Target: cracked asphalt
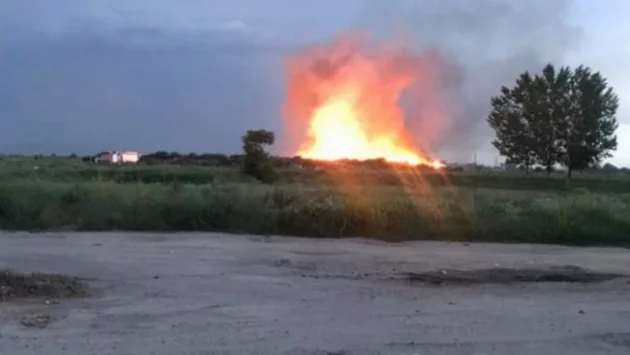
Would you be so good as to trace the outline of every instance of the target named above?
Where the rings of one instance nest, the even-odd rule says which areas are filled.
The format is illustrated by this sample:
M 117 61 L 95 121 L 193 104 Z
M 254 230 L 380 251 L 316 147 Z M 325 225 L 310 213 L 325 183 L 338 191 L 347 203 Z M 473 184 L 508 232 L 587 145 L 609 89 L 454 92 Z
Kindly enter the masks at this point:
M 594 284 L 544 283 L 435 285 L 411 282 L 403 275 L 439 269 L 468 270 L 495 268 L 541 268 L 571 265 L 602 273 L 630 273 L 630 250 L 611 248 L 573 248 L 557 246 L 412 242 L 389 244 L 363 239 L 323 240 L 282 237 L 243 236 L 207 233 L 44 233 L 0 232 L 0 269 L 60 273 L 82 277 L 92 290 L 89 298 L 55 300 L 33 299 L 0 303 L 0 354 L 77 354 L 364 354 L 630 354 L 630 279 L 624 277 Z M 24 327 L 23 318 L 36 316 L 49 317 L 45 327 Z

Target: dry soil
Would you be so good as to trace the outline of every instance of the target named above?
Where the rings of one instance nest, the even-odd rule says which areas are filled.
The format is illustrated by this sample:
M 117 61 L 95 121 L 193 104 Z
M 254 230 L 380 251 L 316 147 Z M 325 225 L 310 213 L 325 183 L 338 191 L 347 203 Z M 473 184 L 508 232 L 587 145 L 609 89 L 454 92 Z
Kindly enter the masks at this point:
M 0 354 L 33 354 L 362 354 L 574 354 L 630 354 L 630 278 L 620 277 L 583 283 L 551 282 L 503 282 L 495 279 L 475 282 L 421 282 L 407 278 L 411 275 L 441 275 L 443 270 L 458 270 L 470 278 L 470 270 L 548 269 L 568 265 L 596 273 L 623 274 L 630 272 L 630 250 L 610 248 L 574 248 L 551 246 L 416 242 L 389 244 L 361 239 L 328 240 L 187 233 L 157 234 L 126 233 L 53 233 L 35 234 L 0 232 L 0 269 L 8 268 L 22 272 L 51 272 L 80 277 L 89 285 L 92 297 L 73 299 L 34 299 L 0 302 Z M 38 326 L 25 326 L 24 319 L 47 319 Z M 541 281 L 558 281 L 552 277 Z

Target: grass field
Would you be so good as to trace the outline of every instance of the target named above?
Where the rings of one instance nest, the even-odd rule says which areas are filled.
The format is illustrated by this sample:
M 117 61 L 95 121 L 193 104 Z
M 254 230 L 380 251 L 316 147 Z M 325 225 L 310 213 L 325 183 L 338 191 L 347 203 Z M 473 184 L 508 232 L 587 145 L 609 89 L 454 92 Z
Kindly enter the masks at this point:
M 527 176 L 518 174 L 478 173 L 421 174 L 410 169 L 382 171 L 359 170 L 347 171 L 319 171 L 292 169 L 280 171 L 280 181 L 272 185 L 263 185 L 242 175 L 238 169 L 188 166 L 102 166 L 65 159 L 4 159 L 0 160 L 0 228 L 28 230 L 58 229 L 99 230 L 195 230 L 319 237 L 368 236 L 392 241 L 414 239 L 481 241 L 534 242 L 585 245 L 630 245 L 630 178 L 578 176 L 569 182 L 562 177 Z

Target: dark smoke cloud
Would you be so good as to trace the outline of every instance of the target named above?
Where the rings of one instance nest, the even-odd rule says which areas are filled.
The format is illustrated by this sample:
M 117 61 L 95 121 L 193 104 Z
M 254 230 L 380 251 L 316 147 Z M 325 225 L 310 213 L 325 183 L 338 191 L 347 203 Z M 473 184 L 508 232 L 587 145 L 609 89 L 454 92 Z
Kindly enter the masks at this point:
M 147 150 L 159 149 L 234 152 L 239 150 L 239 137 L 245 129 L 259 127 L 282 131 L 283 77 L 282 62 L 284 55 L 310 44 L 330 40 L 345 30 L 362 29 L 384 39 L 403 30 L 415 46 L 431 50 L 445 58 L 437 69 L 439 79 L 436 83 L 448 97 L 455 121 L 442 147 L 448 158 L 476 149 L 490 136 L 484 121 L 490 97 L 501 84 L 510 83 L 524 69 L 537 69 L 545 61 L 559 59 L 577 41 L 576 31 L 564 22 L 568 2 L 556 0 L 391 0 L 326 0 L 312 1 L 278 0 L 188 1 L 154 0 L 5 0 L 0 2 L 0 152 L 33 152 L 83 153 L 112 148 Z M 422 121 L 411 120 L 415 130 L 423 130 Z
M 358 27 L 367 29 L 381 40 L 402 34 L 408 45 L 420 48 L 437 50 L 442 58 L 435 61 L 432 70 L 437 72 L 437 80 L 434 84 L 447 102 L 452 123 L 445 137 L 440 137 L 434 147 L 445 156 L 454 160 L 471 161 L 471 150 L 491 156 L 487 143 L 492 135 L 485 121 L 489 108 L 490 97 L 496 94 L 501 86 L 513 83 L 517 75 L 526 70 L 539 70 L 548 62 L 561 63 L 566 53 L 577 45 L 581 36 L 580 30 L 567 22 L 569 2 L 564 0 L 531 0 L 523 1 L 501 0 L 476 0 L 472 1 L 446 0 L 415 0 L 386 1 L 371 0 L 365 7 L 358 21 Z M 424 120 L 436 119 L 412 113 L 408 124 L 419 135 L 423 135 Z

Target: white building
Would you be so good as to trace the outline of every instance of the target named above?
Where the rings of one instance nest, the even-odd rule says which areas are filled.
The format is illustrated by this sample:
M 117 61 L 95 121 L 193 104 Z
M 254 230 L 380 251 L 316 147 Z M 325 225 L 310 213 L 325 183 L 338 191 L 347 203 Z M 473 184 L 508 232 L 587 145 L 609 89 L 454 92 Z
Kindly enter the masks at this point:
M 136 163 L 141 159 L 142 154 L 138 152 L 124 151 L 123 152 L 117 151 L 112 152 L 101 152 L 95 156 L 94 160 L 98 162 L 107 162 L 115 164 L 122 163 Z
M 137 152 L 134 152 L 126 151 L 124 152 L 117 152 L 113 155 L 119 160 L 116 162 L 125 163 L 136 163 L 140 160 L 141 154 Z

